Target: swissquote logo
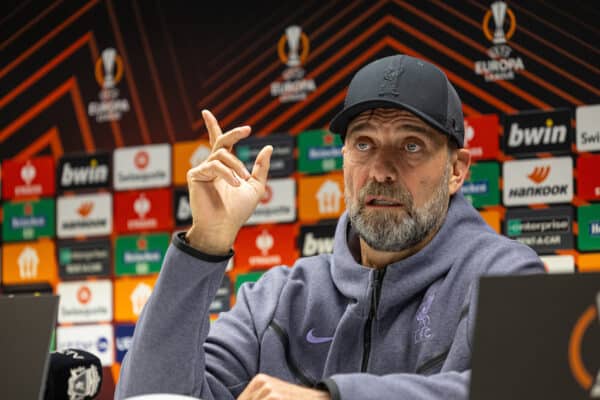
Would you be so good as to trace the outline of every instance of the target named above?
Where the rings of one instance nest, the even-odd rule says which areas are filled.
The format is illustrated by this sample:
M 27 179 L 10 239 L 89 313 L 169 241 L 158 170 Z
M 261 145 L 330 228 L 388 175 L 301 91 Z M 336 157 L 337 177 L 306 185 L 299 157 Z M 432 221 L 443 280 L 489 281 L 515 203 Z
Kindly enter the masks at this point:
M 72 196 L 63 196 L 58 198 L 57 205 L 57 236 L 60 238 L 71 238 L 81 236 L 90 236 L 109 235 L 112 231 L 112 196 L 108 193 L 99 193 L 97 194 L 91 194 Z
M 246 223 L 247 225 L 270 222 L 290 222 L 295 220 L 296 216 L 296 191 L 295 180 L 291 178 L 276 179 L 268 180 L 266 190 L 264 195 L 253 213 Z
M 112 282 L 108 280 L 98 280 L 96 281 L 82 281 L 60 282 L 57 287 L 57 292 L 60 296 L 60 300 L 58 318 L 58 323 L 77 323 L 100 322 L 111 322 L 113 315 L 113 311 L 112 306 L 113 302 L 112 287 Z
M 504 151 L 508 154 L 528 154 L 544 152 L 570 152 L 572 140 L 571 117 L 571 110 L 563 109 L 548 112 L 532 111 L 506 116 L 504 123 L 505 130 L 504 135 Z
M 171 183 L 171 148 L 169 144 L 157 144 L 150 145 L 116 149 L 114 153 L 114 189 L 121 190 L 169 186 Z
M 571 157 L 559 157 L 528 160 L 507 161 L 503 165 L 504 189 L 503 196 L 504 204 L 508 206 L 525 205 L 540 203 L 553 203 L 570 202 L 573 197 L 573 163 Z
M 511 56 L 512 48 L 507 44 L 514 34 L 516 29 L 516 18 L 514 12 L 507 5 L 504 1 L 494 1 L 484 15 L 482 23 L 482 29 L 486 38 L 494 44 L 488 50 L 488 56 L 491 58 L 487 60 L 476 61 L 474 65 L 476 75 L 483 75 L 486 81 L 507 80 L 512 80 L 518 72 L 525 69 L 523 61 L 519 56 Z
M 576 130 L 577 128 L 576 139 L 577 147 L 578 151 L 596 151 L 600 150 L 600 104 L 580 106 L 576 108 Z
M 123 60 L 114 48 L 109 47 L 103 50 L 100 58 L 97 59 L 94 72 L 96 80 L 101 89 L 98 95 L 99 101 L 93 101 L 88 104 L 88 116 L 95 117 L 96 122 L 100 122 L 117 121 L 121 119 L 123 114 L 130 110 L 130 105 L 128 99 L 119 97 L 120 92 L 117 86 L 121 80 L 124 74 L 124 67 Z
M 59 162 L 58 173 L 57 178 L 60 190 L 68 190 L 94 188 L 104 188 L 109 186 L 110 182 L 110 168 L 109 170 L 110 157 L 108 153 L 100 153 L 92 155 L 72 156 L 64 156 Z
M 586 364 L 584 358 L 586 343 L 589 339 L 590 335 L 585 335 L 588 331 L 594 329 L 597 333 L 598 329 L 600 302 L 600 292 L 597 292 L 595 300 L 595 304 L 591 304 L 585 309 L 576 322 L 571 332 L 568 348 L 568 354 L 569 366 L 573 377 L 577 383 L 584 391 L 588 393 L 590 398 L 600 398 L 600 370 L 590 370 L 591 366 Z M 598 369 L 598 362 L 594 365 Z M 596 336 L 593 340 L 597 340 Z
M 282 74 L 283 80 L 271 83 L 271 96 L 279 98 L 282 103 L 300 101 L 305 99 L 309 93 L 316 89 L 316 85 L 314 79 L 305 79 L 306 72 L 301 66 L 306 62 L 310 49 L 310 42 L 308 36 L 303 32 L 301 27 L 296 25 L 286 27 L 284 34 L 279 38 L 277 49 L 279 58 L 287 67 Z

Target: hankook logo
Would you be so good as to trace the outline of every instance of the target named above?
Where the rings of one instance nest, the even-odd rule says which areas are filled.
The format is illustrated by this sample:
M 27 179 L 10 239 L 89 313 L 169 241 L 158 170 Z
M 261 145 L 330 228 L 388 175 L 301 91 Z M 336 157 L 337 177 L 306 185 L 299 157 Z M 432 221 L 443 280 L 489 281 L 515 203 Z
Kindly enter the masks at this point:
M 573 197 L 573 165 L 571 157 L 551 158 L 508 161 L 503 164 L 504 189 L 503 196 L 504 204 L 508 206 L 525 205 L 540 203 L 555 203 L 570 202 Z

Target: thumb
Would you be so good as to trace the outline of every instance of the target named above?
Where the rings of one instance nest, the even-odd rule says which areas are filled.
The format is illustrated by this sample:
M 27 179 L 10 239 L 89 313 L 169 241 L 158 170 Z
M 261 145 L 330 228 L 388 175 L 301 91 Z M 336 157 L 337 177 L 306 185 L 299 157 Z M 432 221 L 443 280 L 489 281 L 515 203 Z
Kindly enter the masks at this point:
M 255 163 L 253 167 L 251 175 L 254 178 L 262 184 L 266 184 L 269 169 L 270 165 L 270 159 L 274 148 L 270 145 L 266 145 L 268 146 L 263 147 L 257 156 Z

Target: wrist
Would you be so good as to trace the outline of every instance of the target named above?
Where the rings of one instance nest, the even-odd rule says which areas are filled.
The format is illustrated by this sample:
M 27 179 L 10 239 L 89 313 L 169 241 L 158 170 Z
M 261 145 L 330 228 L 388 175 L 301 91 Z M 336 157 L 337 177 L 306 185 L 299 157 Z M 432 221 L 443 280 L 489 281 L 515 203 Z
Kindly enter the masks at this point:
M 218 256 L 224 256 L 230 253 L 233 243 L 230 241 L 219 239 L 217 235 L 208 235 L 197 231 L 193 225 L 185 234 L 184 238 L 188 245 L 201 252 L 206 254 Z

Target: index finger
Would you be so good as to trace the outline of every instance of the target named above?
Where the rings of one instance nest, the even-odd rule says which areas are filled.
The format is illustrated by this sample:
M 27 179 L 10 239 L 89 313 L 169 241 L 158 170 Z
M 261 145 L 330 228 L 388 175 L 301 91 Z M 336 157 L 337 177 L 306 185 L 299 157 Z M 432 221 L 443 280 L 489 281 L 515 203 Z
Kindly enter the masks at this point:
M 207 129 L 209 136 L 209 141 L 212 148 L 218 137 L 222 135 L 222 131 L 215 116 L 208 110 L 204 109 L 201 113 Z

